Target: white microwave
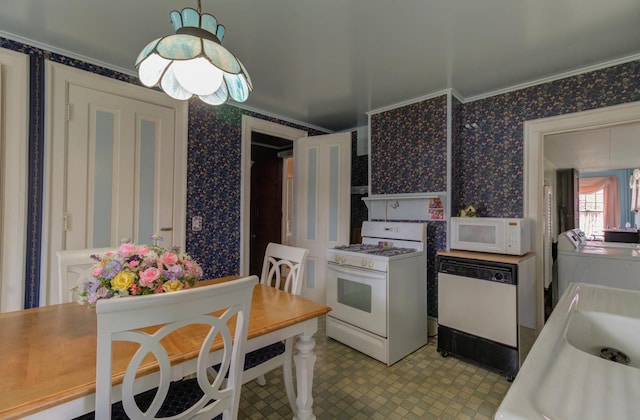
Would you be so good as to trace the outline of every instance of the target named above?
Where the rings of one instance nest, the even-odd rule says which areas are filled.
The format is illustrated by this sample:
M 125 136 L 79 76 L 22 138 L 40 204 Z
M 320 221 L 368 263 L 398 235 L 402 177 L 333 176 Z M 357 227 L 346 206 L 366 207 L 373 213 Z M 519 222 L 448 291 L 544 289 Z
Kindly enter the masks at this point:
M 467 218 L 459 217 L 451 217 L 451 249 L 504 254 L 515 255 L 524 255 L 531 250 L 530 228 L 528 219 L 518 218 L 500 218 L 478 217 Z

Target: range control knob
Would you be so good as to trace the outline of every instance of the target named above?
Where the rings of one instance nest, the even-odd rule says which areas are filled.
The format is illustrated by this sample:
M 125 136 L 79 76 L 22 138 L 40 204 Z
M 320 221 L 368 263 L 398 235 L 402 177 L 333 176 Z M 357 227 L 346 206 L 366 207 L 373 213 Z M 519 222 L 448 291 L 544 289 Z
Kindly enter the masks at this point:
M 368 265 L 368 261 L 366 259 L 362 259 L 361 262 L 362 267 L 366 267 Z
M 501 282 L 503 281 L 504 277 L 502 273 L 495 273 L 494 276 L 494 280 Z

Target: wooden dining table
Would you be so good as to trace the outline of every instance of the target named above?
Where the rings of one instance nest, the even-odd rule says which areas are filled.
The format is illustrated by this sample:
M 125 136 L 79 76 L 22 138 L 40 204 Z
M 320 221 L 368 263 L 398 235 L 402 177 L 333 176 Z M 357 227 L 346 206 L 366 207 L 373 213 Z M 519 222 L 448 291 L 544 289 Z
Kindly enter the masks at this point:
M 74 302 L 0 314 L 0 420 L 29 417 L 47 419 L 70 418 L 93 410 L 95 400 L 97 320 L 95 310 Z M 312 387 L 315 358 L 313 333 L 317 332 L 318 318 L 332 309 L 326 306 L 258 283 L 254 289 L 251 308 L 246 349 L 249 352 L 290 337 L 297 337 L 294 361 L 296 372 L 297 396 L 294 419 L 315 419 L 312 409 Z M 177 375 L 190 374 L 200 344 L 184 329 L 167 337 L 170 341 L 168 348 L 169 357 Z M 113 383 L 120 382 L 127 364 L 113 359 Z M 129 358 L 135 349 L 117 351 L 114 346 L 114 357 Z M 203 285 L 238 279 L 234 276 L 201 282 L 197 285 Z M 152 364 L 145 367 L 145 374 L 155 370 Z

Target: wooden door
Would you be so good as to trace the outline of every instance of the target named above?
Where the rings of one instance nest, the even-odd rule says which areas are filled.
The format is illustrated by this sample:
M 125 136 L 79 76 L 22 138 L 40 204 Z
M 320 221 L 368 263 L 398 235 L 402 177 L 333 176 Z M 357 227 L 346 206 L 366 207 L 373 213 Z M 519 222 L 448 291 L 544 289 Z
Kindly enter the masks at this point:
M 302 289 L 302 296 L 320 303 L 326 302 L 325 290 L 326 250 L 339 244 L 348 244 L 350 235 L 350 190 L 351 133 L 340 133 L 329 135 L 308 137 L 294 141 L 294 224 L 294 245 L 309 249 L 305 279 Z
M 266 248 L 269 242 L 282 243 L 282 198 L 283 160 L 277 156 L 277 151 L 259 146 L 252 146 L 251 187 L 250 205 L 251 211 L 251 226 L 250 273 L 260 276 Z

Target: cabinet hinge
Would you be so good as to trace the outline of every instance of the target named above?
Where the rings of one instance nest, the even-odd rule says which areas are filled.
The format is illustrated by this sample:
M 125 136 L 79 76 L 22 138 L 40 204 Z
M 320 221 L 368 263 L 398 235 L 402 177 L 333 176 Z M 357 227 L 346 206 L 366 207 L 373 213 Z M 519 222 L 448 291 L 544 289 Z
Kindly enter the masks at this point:
M 65 212 L 63 216 L 63 230 L 64 232 L 68 232 L 69 230 L 69 222 L 70 214 Z

